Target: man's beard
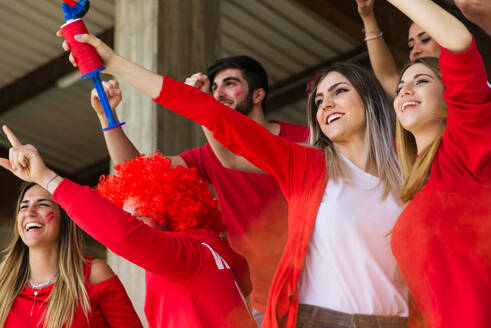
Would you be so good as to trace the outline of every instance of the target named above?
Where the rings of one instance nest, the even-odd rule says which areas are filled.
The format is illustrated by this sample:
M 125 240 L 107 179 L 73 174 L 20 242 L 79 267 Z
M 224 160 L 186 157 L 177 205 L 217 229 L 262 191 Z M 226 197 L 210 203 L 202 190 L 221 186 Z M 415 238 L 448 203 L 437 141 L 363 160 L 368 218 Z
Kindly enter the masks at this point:
M 244 100 L 237 104 L 235 110 L 245 115 L 248 115 L 252 110 L 254 106 L 253 100 L 252 97 L 253 92 L 249 92 Z

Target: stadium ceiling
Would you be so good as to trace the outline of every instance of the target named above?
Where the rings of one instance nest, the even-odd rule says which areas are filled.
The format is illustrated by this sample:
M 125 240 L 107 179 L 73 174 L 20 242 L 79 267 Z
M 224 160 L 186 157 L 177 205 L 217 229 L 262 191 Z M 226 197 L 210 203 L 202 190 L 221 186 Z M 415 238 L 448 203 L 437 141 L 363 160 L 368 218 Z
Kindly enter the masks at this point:
M 17 0 L 0 2 L 0 123 L 9 125 L 24 142 L 36 145 L 50 166 L 82 183 L 93 183 L 95 178 L 108 168 L 108 157 L 98 121 L 89 104 L 90 81 L 80 80 L 69 63 L 55 33 L 63 21 L 58 0 Z M 349 60 L 369 65 L 361 31 L 362 25 L 357 13 L 355 0 L 296 0 L 221 0 L 221 19 L 222 56 L 248 54 L 262 62 L 270 76 L 271 90 L 269 107 L 271 111 L 269 118 L 301 123 L 305 121 L 305 84 L 311 74 L 318 68 L 340 60 Z M 407 58 L 407 19 L 385 1 L 376 1 L 376 11 L 384 36 L 395 56 L 398 63 L 402 64 Z M 89 30 L 98 35 L 108 43 L 113 45 L 115 0 L 93 0 L 91 10 L 85 20 Z M 0 155 L 6 153 L 8 146 L 7 140 L 0 136 Z M 486 47 L 480 49 L 490 58 L 489 41 Z M 451 5 L 452 1 L 438 1 L 447 5 Z M 0 184 L 4 176 L 3 171 L 0 175 Z

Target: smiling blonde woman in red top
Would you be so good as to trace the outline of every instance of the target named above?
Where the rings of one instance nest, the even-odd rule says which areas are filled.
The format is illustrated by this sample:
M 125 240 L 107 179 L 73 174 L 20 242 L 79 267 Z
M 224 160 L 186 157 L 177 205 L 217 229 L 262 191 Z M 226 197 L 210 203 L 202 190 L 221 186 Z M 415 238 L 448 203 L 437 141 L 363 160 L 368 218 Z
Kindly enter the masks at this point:
M 14 237 L 8 248 L 0 268 L 0 326 L 7 328 L 56 328 L 60 327 L 71 328 L 142 327 L 137 315 L 121 283 L 106 263 L 101 261 L 83 257 L 81 251 L 81 232 L 62 209 L 53 200 L 49 192 L 36 184 L 30 183 L 22 187 L 18 200 L 14 230 Z

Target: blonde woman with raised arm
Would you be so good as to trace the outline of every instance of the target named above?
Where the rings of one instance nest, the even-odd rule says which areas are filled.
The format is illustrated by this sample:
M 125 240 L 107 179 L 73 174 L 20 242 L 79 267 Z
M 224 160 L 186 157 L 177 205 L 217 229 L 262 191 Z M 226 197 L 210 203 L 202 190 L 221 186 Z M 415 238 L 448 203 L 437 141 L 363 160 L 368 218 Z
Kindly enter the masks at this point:
M 430 0 L 388 0 L 428 33 L 442 47 L 439 62 L 433 58 L 420 59 L 406 67 L 401 74 L 394 105 L 398 120 L 397 127 L 397 146 L 403 177 L 401 199 L 406 205 L 393 230 L 392 237 L 392 249 L 409 287 L 410 291 L 423 315 L 425 327 L 438 328 L 455 328 L 459 327 L 480 328 L 491 327 L 491 118 L 491 93 L 482 59 L 471 34 L 461 22 Z

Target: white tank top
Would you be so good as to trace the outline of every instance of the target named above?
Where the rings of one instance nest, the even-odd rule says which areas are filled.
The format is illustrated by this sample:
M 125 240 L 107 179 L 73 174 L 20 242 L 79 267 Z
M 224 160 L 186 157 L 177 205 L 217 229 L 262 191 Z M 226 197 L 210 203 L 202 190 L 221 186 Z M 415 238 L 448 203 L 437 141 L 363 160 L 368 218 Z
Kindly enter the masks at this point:
M 361 170 L 344 157 L 352 171 L 352 181 L 349 185 L 342 181 L 334 182 L 329 180 L 319 209 L 299 283 L 299 303 L 313 305 L 345 313 L 407 317 L 409 313 L 408 300 L 408 289 L 395 261 L 390 248 L 390 233 L 402 209 L 391 194 L 382 201 L 383 185 L 377 186 L 379 179 Z

